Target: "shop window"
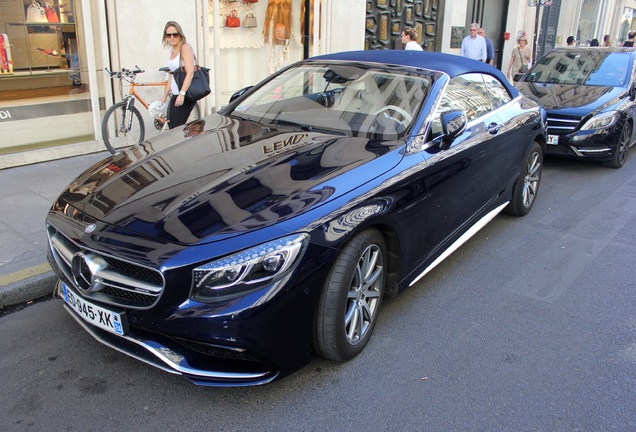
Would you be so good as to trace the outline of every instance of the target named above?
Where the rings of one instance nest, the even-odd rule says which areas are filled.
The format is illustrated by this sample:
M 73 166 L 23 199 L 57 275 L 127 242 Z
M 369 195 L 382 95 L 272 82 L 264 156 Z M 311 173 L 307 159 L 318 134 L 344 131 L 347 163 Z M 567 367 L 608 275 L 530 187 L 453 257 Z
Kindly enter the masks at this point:
M 0 0 L 0 112 L 0 122 L 3 128 L 11 132 L 12 141 L 4 140 L 0 144 L 0 155 L 94 139 L 92 123 L 90 117 L 90 103 L 88 91 L 83 79 L 80 42 L 78 38 L 78 2 L 74 0 Z

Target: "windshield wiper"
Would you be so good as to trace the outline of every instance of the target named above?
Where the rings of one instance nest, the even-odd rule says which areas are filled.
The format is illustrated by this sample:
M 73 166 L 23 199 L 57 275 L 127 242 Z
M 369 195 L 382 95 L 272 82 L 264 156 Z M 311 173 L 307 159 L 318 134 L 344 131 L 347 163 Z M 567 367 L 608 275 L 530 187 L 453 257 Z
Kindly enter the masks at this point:
M 260 122 L 251 118 L 246 117 L 242 116 L 232 113 L 233 114 L 228 114 L 227 117 L 249 122 L 260 123 Z
M 276 119 L 271 122 L 268 126 L 288 126 L 295 127 L 301 130 L 309 132 L 320 132 L 341 135 L 347 135 L 342 132 L 336 131 L 331 129 L 323 128 L 291 121 L 287 120 Z

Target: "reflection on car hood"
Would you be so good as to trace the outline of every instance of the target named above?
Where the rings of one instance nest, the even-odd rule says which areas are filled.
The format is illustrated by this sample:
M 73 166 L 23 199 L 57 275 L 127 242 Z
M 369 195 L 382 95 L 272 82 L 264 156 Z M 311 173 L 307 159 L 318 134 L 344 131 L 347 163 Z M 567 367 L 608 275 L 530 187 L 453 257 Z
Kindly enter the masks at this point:
M 356 169 L 390 151 L 404 142 L 381 142 L 363 138 L 297 130 L 268 128 L 258 123 L 242 121 L 215 114 L 205 119 L 209 127 L 185 138 L 188 129 L 176 129 L 105 159 L 85 172 L 62 193 L 62 200 L 95 219 L 141 234 L 183 244 L 214 240 L 213 235 L 231 236 L 271 225 L 299 214 L 335 198 L 382 174 L 376 169 Z
M 596 111 L 600 108 L 618 102 L 617 98 L 625 93 L 627 89 L 620 87 L 602 86 L 569 85 L 561 84 L 547 83 L 519 82 L 516 87 L 524 94 L 536 100 L 543 105 L 546 110 L 552 110 L 572 108 L 585 114 Z

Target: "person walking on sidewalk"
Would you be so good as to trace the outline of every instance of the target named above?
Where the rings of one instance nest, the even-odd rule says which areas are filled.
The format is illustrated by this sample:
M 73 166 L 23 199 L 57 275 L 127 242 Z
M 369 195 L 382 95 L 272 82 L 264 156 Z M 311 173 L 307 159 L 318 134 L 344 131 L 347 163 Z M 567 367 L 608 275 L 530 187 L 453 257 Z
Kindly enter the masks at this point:
M 518 74 L 525 74 L 529 68 L 531 60 L 531 50 L 527 43 L 527 39 L 525 35 L 521 35 L 518 39 L 518 46 L 512 51 L 510 63 L 508 71 L 508 76 L 510 80 L 513 80 L 514 76 Z
M 484 38 L 486 43 L 486 47 L 487 55 L 486 60 L 485 62 L 493 66 L 494 66 L 494 59 L 495 55 L 494 51 L 494 47 L 491 40 L 490 39 L 486 37 L 486 34 L 485 29 L 480 27 L 478 31 L 478 35 Z
M 408 27 L 403 29 L 402 34 L 402 42 L 405 46 L 404 49 L 406 50 L 423 51 L 423 49 L 417 42 L 418 32 L 412 28 Z
M 484 62 L 485 62 L 487 57 L 487 51 L 485 39 L 477 33 L 480 27 L 478 23 L 471 23 L 469 30 L 470 34 L 463 39 L 461 46 L 461 56 Z
M 163 36 L 163 45 L 171 50 L 168 62 L 168 68 L 173 72 L 183 66 L 187 74 L 180 89 L 172 76 L 171 79 L 171 85 L 166 88 L 161 103 L 165 104 L 169 95 L 172 94 L 168 108 L 168 117 L 170 121 L 168 125 L 170 129 L 185 124 L 191 112 L 196 104 L 196 100 L 188 101 L 185 98 L 186 92 L 190 86 L 195 72 L 195 61 L 193 48 L 186 42 L 186 38 L 180 25 L 174 21 L 168 21 L 164 27 Z

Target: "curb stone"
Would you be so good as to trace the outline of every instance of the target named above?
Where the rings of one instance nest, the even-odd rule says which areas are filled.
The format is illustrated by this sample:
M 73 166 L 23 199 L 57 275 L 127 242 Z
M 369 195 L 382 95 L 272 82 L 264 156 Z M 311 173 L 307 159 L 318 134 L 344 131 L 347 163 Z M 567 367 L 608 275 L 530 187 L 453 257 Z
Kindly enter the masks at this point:
M 0 310 L 9 307 L 35 300 L 52 294 L 54 289 L 57 278 L 53 271 L 49 271 L 42 274 L 25 279 L 0 287 Z

